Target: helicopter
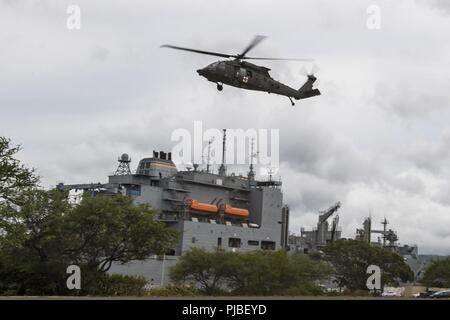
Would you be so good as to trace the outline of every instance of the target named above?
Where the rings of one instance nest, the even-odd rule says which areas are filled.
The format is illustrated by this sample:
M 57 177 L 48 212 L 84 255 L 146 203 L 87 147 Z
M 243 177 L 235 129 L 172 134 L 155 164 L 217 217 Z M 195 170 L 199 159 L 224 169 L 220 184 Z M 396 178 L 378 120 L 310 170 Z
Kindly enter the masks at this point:
M 216 56 L 231 59 L 229 60 L 223 60 L 214 62 L 203 68 L 197 70 L 198 75 L 205 77 L 207 80 L 217 84 L 217 90 L 222 91 L 224 84 L 235 87 L 250 90 L 260 91 L 277 94 L 288 97 L 292 105 L 295 105 L 293 99 L 298 100 L 313 97 L 321 94 L 318 89 L 313 89 L 313 84 L 317 79 L 313 73 L 307 74 L 308 80 L 297 90 L 273 79 L 269 74 L 270 69 L 266 67 L 247 62 L 246 60 L 273 60 L 296 61 L 312 61 L 312 59 L 295 59 L 273 58 L 265 58 L 249 57 L 245 55 L 267 37 L 258 34 L 249 44 L 242 53 L 233 55 L 215 52 L 186 48 L 167 44 L 161 45 L 161 48 L 167 48 L 192 52 L 202 54 Z

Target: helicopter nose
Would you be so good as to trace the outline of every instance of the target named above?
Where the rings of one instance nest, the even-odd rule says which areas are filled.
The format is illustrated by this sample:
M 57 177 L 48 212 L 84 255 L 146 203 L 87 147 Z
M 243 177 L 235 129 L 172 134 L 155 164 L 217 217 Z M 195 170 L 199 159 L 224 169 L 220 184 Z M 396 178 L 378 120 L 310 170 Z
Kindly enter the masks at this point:
M 205 73 L 204 69 L 198 69 L 197 71 L 200 76 L 204 75 Z

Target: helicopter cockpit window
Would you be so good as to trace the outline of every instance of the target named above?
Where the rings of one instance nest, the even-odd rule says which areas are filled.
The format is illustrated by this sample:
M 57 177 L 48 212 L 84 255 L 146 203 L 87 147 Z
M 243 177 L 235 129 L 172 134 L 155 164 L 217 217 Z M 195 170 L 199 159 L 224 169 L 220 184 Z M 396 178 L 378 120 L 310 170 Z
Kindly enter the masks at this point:
M 252 71 L 248 70 L 247 71 L 247 75 L 248 77 L 252 77 Z
M 246 76 L 247 72 L 246 74 L 246 69 L 242 68 L 240 68 L 239 73 L 239 75 L 243 77 Z
M 215 69 L 219 64 L 219 62 L 215 62 L 211 64 L 208 66 L 208 68 L 213 69 Z

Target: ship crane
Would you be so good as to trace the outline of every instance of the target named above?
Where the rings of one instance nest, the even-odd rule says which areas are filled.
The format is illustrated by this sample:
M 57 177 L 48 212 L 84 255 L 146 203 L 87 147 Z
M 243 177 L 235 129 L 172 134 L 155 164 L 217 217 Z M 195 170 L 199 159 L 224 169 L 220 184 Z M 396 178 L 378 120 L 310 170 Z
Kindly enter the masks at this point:
M 340 208 L 341 204 L 342 203 L 338 202 L 337 203 L 325 211 L 320 211 L 318 212 L 322 214 L 319 216 L 319 220 L 318 224 L 320 225 L 324 223 L 328 218 Z
M 339 220 L 339 215 L 338 216 L 337 214 L 333 220 L 331 234 L 331 242 L 335 242 L 334 241 L 336 237 L 337 228 Z
M 320 215 L 319 214 L 319 219 L 317 227 L 316 241 L 316 245 L 319 246 L 325 245 L 327 241 L 328 226 L 327 219 L 332 215 L 341 207 L 341 203 L 337 201 L 337 203 L 325 211 L 319 211 Z M 337 225 L 338 219 L 335 222 L 336 224 L 335 228 Z M 332 237 L 333 239 L 333 234 Z

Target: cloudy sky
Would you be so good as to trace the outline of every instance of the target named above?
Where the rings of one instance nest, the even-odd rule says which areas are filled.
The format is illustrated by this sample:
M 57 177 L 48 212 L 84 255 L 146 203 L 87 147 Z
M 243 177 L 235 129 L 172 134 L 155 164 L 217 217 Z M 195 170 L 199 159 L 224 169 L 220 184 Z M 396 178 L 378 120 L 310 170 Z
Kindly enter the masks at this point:
M 20 157 L 29 166 L 36 168 L 45 187 L 61 182 L 73 183 L 106 181 L 106 176 L 115 170 L 117 155 L 128 152 L 136 165 L 139 158 L 150 155 L 153 149 L 168 150 L 175 145 L 170 139 L 171 133 L 178 128 L 192 130 L 195 120 L 202 120 L 204 128 L 280 129 L 280 170 L 285 200 L 292 208 L 291 231 L 299 233 L 300 227 L 314 227 L 318 213 L 340 199 L 343 205 L 340 211 L 341 224 L 345 236 L 352 236 L 370 211 L 376 227 L 385 215 L 403 244 L 418 244 L 420 252 L 450 254 L 450 58 L 450 6 L 446 0 L 422 1 L 346 1 L 344 6 L 339 1 L 214 1 L 186 0 L 144 1 L 80 1 L 0 0 L 0 134 L 23 146 Z M 292 108 L 287 98 L 228 87 L 219 93 L 213 84 L 198 76 L 194 70 L 213 62 L 216 58 L 158 48 L 165 43 L 237 54 L 256 33 L 270 37 L 253 50 L 252 55 L 288 57 L 313 57 L 320 68 L 317 77 L 322 96 L 300 101 Z M 297 88 L 306 80 L 300 70 L 311 65 L 295 62 L 267 62 L 273 77 Z M 74 4 L 81 8 L 81 30 L 67 29 L 67 7 Z M 381 13 L 381 29 L 367 29 L 368 5 L 378 5 Z

